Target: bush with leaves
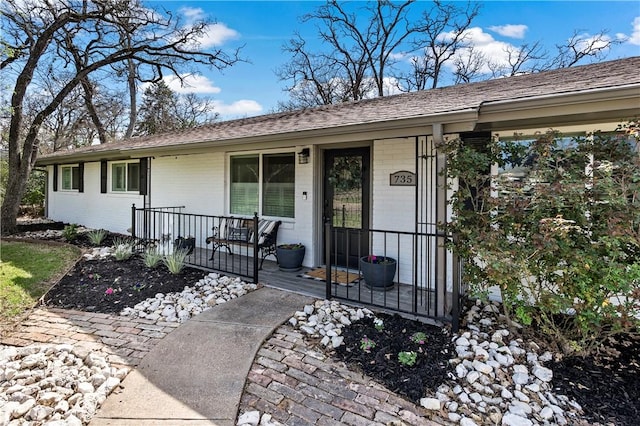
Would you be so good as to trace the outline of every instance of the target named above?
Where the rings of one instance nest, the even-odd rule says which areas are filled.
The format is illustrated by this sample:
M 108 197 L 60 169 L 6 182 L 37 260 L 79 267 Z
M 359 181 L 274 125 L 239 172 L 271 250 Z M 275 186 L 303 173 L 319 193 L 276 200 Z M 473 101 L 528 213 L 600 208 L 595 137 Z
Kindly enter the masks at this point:
M 486 150 L 476 150 L 457 140 L 442 146 L 449 156 L 448 173 L 454 194 L 450 202 L 455 219 L 446 226 L 455 237 L 452 246 L 466 261 L 463 278 L 476 295 L 487 295 L 492 286 L 499 287 L 506 316 L 526 325 L 533 324 L 565 353 L 590 354 L 610 337 L 622 333 L 639 333 L 640 319 L 640 162 L 636 122 L 630 122 L 611 134 L 595 133 L 586 137 L 562 138 L 555 132 L 540 134 L 531 144 L 493 140 Z M 491 163 L 513 173 L 492 175 L 489 171 Z M 515 172 L 524 166 L 530 171 L 525 176 Z
M 62 232 L 62 236 L 66 241 L 71 242 L 75 241 L 78 237 L 78 227 L 80 227 L 76 224 L 70 224 L 65 226 Z

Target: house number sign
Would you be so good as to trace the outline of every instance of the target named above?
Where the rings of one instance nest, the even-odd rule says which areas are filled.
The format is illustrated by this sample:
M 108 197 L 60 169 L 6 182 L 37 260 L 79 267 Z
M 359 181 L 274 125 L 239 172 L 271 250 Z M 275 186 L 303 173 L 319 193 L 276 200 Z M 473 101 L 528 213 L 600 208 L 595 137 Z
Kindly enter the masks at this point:
M 416 174 L 409 171 L 397 171 L 397 172 L 390 174 L 390 186 L 416 186 Z

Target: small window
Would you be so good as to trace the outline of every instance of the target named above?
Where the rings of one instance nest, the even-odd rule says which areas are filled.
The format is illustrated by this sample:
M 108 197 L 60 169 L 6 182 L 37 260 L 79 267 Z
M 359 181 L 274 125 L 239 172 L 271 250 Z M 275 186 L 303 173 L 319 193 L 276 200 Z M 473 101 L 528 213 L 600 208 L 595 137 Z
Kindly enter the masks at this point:
M 79 168 L 76 164 L 75 166 L 61 166 L 62 186 L 61 184 L 62 190 L 78 190 L 79 188 L 80 175 L 79 172 Z
M 138 162 L 126 162 L 121 163 L 112 163 L 111 168 L 111 174 L 112 192 L 138 192 L 140 188 L 140 166 Z

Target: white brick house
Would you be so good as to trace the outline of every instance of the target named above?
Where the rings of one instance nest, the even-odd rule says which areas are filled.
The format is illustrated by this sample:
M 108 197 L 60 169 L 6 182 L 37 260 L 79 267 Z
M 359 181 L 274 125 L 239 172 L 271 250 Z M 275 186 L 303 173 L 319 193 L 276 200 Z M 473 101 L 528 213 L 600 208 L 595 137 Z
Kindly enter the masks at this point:
M 437 188 L 437 168 L 444 164 L 432 147 L 434 142 L 461 137 L 486 138 L 517 133 L 528 134 L 553 128 L 563 132 L 590 132 L 596 130 L 613 130 L 620 121 L 640 114 L 640 58 L 635 57 L 591 65 L 410 93 L 300 111 L 273 114 L 217 123 L 183 131 L 132 139 L 41 156 L 36 165 L 48 172 L 47 215 L 52 219 L 123 233 L 131 226 L 131 206 L 184 206 L 187 212 L 211 215 L 241 215 L 255 210 L 259 215 L 282 220 L 277 243 L 302 242 L 307 246 L 305 266 L 324 264 L 324 223 L 330 215 L 340 223 L 340 202 L 345 206 L 342 218 L 350 219 L 346 206 L 354 203 L 334 199 L 335 191 L 327 191 L 339 178 L 329 179 L 327 166 L 332 159 L 356 156 L 365 176 L 360 191 L 358 219 L 363 226 L 381 230 L 435 232 L 435 222 L 446 218 L 444 197 Z M 417 185 L 392 186 L 391 175 L 401 170 L 415 174 Z M 373 252 L 380 242 L 374 239 L 368 249 Z M 433 155 L 432 162 L 423 165 L 423 159 Z M 396 247 L 387 249 L 392 255 Z

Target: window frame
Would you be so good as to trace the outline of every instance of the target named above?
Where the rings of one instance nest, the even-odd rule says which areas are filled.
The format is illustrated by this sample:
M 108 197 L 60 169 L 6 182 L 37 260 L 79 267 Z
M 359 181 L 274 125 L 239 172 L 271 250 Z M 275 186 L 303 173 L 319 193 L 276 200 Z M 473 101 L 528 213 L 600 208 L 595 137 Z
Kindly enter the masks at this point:
M 66 164 L 60 166 L 60 190 L 68 192 L 80 192 L 80 168 L 79 164 Z M 71 176 L 70 187 L 65 187 L 65 173 L 66 169 L 71 171 Z M 75 179 L 73 178 L 75 173 Z
M 227 210 L 230 215 L 241 216 L 252 216 L 255 211 L 259 216 L 273 218 L 288 220 L 295 220 L 295 211 L 296 199 L 295 195 L 296 175 L 296 154 L 294 150 L 276 150 L 278 151 L 258 152 L 237 152 L 228 154 L 228 170 L 227 177 L 229 183 L 227 187 L 228 194 L 227 199 Z M 290 156 L 293 167 L 293 189 L 291 199 L 292 216 L 276 216 L 264 214 L 265 204 L 265 158 L 270 156 Z M 234 213 L 232 202 L 233 168 L 233 160 L 236 158 L 257 158 L 258 160 L 258 174 L 256 183 L 258 187 L 257 201 L 257 205 L 256 209 L 249 213 Z
M 135 160 L 113 161 L 109 163 L 108 171 L 109 183 L 108 182 L 109 193 L 116 194 L 140 194 L 140 159 Z M 115 167 L 124 167 L 124 180 L 122 189 L 115 189 Z M 133 174 L 131 169 L 133 165 L 137 166 L 137 172 Z M 134 181 L 130 181 L 133 176 Z

